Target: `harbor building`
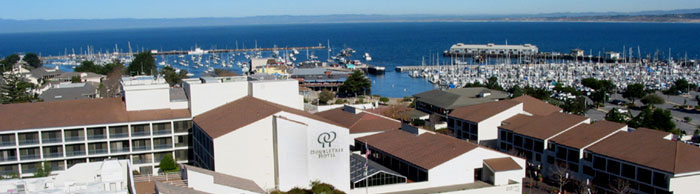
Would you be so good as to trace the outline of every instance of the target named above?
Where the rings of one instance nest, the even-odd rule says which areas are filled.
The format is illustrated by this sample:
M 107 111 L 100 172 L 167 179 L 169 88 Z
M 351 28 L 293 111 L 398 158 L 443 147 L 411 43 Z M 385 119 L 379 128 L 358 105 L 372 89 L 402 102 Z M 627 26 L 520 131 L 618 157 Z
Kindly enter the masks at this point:
M 382 182 L 386 185 L 379 185 L 375 182 L 368 188 L 359 188 L 363 184 L 358 184 L 353 191 L 357 193 L 367 191 L 371 193 L 396 192 L 431 193 L 436 193 L 458 191 L 462 193 L 521 193 L 522 181 L 525 175 L 525 159 L 515 157 L 448 136 L 420 130 L 416 133 L 412 133 L 402 130 L 394 130 L 355 139 L 355 144 L 364 155 L 369 151 L 369 160 L 387 168 L 383 171 L 395 178 L 391 181 Z M 400 183 L 403 177 L 408 179 L 407 183 Z
M 343 71 L 322 67 L 313 67 L 311 68 L 298 68 L 292 69 L 290 74 L 291 78 L 298 80 L 301 87 L 305 87 L 317 91 L 323 90 L 325 89 L 336 92 L 339 91 L 339 87 L 342 86 L 351 73 L 347 71 Z
M 457 108 L 448 115 L 448 127 L 453 133 L 456 138 L 467 140 L 474 143 L 497 149 L 498 129 L 502 122 L 510 118 L 519 114 L 545 116 L 557 112 L 561 112 L 562 109 L 527 95 L 524 95 L 513 99 L 497 101 L 459 107 Z
M 468 56 L 478 55 L 534 55 L 538 53 L 538 49 L 537 46 L 529 44 L 517 45 L 498 45 L 491 43 L 484 45 L 466 44 L 462 43 L 458 43 L 451 46 L 449 50 L 449 54 L 454 55 L 470 55 Z
M 415 105 L 416 109 L 432 115 L 432 114 L 439 115 L 444 120 L 446 120 L 448 115 L 457 107 L 465 106 L 506 99 L 508 98 L 508 93 L 501 91 L 478 87 L 472 88 L 457 88 L 446 90 L 437 89 L 424 92 L 413 95 L 416 103 Z

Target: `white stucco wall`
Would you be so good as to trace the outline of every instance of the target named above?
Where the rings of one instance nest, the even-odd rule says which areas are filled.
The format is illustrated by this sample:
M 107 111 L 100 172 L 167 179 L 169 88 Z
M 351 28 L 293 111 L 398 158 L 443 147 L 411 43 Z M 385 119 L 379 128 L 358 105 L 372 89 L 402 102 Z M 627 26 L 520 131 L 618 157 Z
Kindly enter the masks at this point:
M 239 81 L 235 82 L 215 83 L 194 83 L 182 82 L 190 101 L 190 109 L 193 117 L 223 105 L 234 101 L 248 95 L 248 82 L 244 81 Z
M 683 194 L 698 193 L 697 184 L 700 183 L 700 172 L 695 172 L 694 174 L 690 173 L 688 175 L 675 177 L 670 179 L 669 187 L 671 191 L 675 194 Z
M 276 118 L 278 139 L 277 139 L 279 179 L 280 181 L 279 189 L 283 191 L 287 191 L 295 187 L 305 188 L 309 185 L 308 168 L 307 164 L 308 162 L 306 142 L 307 142 L 307 124 L 296 122 L 282 118 Z
M 245 190 L 239 189 L 227 186 L 216 184 L 214 182 L 213 176 L 205 174 L 190 170 L 187 171 L 188 181 L 187 186 L 192 188 L 196 190 L 211 193 L 220 193 L 243 194 L 251 194 L 256 192 L 252 192 Z
M 287 80 L 272 80 L 250 81 L 249 84 L 249 92 L 250 96 L 276 103 L 301 110 L 303 110 L 303 96 L 299 95 L 299 84 L 297 80 L 289 79 Z
M 520 158 L 512 157 L 509 155 L 493 150 L 480 147 L 474 149 L 451 160 L 429 170 L 429 181 L 432 186 L 442 186 L 449 185 L 470 183 L 474 182 L 474 169 L 479 168 L 486 168 L 483 164 L 483 160 L 495 158 L 510 157 L 523 168 L 516 173 L 509 173 L 503 178 L 514 180 L 520 183 L 525 174 L 525 160 Z
M 274 157 L 273 152 L 272 123 L 272 116 L 268 117 L 253 123 L 222 136 L 214 139 L 214 157 L 215 171 L 252 180 L 265 190 L 270 189 L 275 187 L 274 176 Z
M 157 109 L 170 109 L 170 103 L 169 88 L 167 84 L 157 84 L 155 85 L 124 86 L 124 90 L 125 94 L 124 95 L 126 107 L 127 111 L 152 110 Z
M 521 103 L 508 109 L 489 118 L 484 120 L 478 124 L 478 141 L 481 142 L 481 141 L 496 140 L 498 139 L 498 126 L 500 126 L 503 121 L 523 112 L 523 103 Z

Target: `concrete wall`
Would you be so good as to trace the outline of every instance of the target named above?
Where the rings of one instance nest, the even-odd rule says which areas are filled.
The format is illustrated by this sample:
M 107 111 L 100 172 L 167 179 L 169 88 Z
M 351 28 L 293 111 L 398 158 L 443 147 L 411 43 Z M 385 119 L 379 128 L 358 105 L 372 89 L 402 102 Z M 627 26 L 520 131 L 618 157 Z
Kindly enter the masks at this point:
M 235 82 L 215 83 L 195 83 L 183 82 L 183 86 L 189 98 L 190 102 L 189 106 L 193 117 L 223 105 L 234 101 L 248 95 L 248 82 L 244 81 L 239 81 Z
M 199 191 L 211 193 L 242 193 L 240 194 L 249 193 L 255 193 L 249 191 L 222 185 L 216 184 L 215 185 L 213 176 L 209 175 L 210 174 L 205 174 L 190 170 L 187 170 L 188 181 L 187 186 Z
M 124 88 L 124 95 L 126 107 L 127 111 L 152 110 L 157 109 L 170 109 L 170 103 L 169 88 L 167 84 L 156 84 L 154 85 L 148 85 L 126 86 Z
M 494 181 L 494 185 L 498 186 L 503 185 L 508 185 L 510 180 L 514 179 L 514 177 L 522 177 L 518 180 L 513 180 L 518 182 L 522 182 L 522 179 L 524 171 L 522 170 L 512 170 L 508 171 L 494 172 L 495 177 Z
M 297 80 L 290 79 L 288 80 L 272 80 L 250 81 L 249 84 L 249 95 L 253 97 L 283 105 L 301 110 L 304 108 L 303 103 L 303 96 L 299 95 L 299 84 Z
M 675 194 L 697 193 L 698 193 L 697 184 L 700 183 L 700 173 L 696 172 L 695 174 L 690 174 L 688 175 L 675 177 L 670 179 L 669 187 L 671 191 Z
M 498 139 L 498 126 L 500 126 L 503 121 L 523 112 L 523 102 L 517 105 L 506 110 L 478 123 L 478 141 L 481 142 L 481 141 L 496 140 Z M 497 141 L 492 141 L 495 142 Z
M 483 164 L 483 160 L 487 159 L 508 157 L 512 156 L 493 150 L 480 147 L 474 149 L 451 160 L 429 170 L 429 181 L 432 186 L 442 186 L 449 185 L 470 183 L 474 182 L 474 169 L 479 168 L 486 168 Z M 520 183 L 525 174 L 525 161 L 524 159 L 512 157 L 512 158 L 523 168 L 516 173 L 507 174 L 503 178 L 514 180 Z
M 272 127 L 273 120 L 271 116 L 240 128 L 230 133 L 214 139 L 214 155 L 215 171 L 217 172 L 249 179 L 255 182 L 264 189 L 271 189 L 275 187 L 274 174 L 274 159 L 273 148 Z
M 278 117 L 276 118 L 277 136 L 278 169 L 280 182 L 279 185 L 279 189 L 283 191 L 287 191 L 295 187 L 305 188 L 309 185 L 308 168 L 308 153 L 306 145 L 307 139 L 307 129 L 308 125 Z

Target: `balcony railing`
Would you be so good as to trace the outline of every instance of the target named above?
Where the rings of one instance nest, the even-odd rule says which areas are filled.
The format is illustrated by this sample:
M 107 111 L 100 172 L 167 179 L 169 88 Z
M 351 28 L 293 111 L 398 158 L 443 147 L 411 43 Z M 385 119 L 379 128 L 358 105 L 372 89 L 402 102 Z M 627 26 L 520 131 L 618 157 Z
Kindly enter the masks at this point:
M 61 152 L 55 152 L 53 153 L 44 153 L 44 158 L 56 158 L 63 157 L 63 153 Z
M 152 163 L 152 160 L 148 158 L 143 159 L 135 158 L 132 161 L 133 164 L 139 164 Z
M 43 138 L 42 141 L 42 143 L 59 143 L 63 140 L 60 138 Z
M 21 160 L 31 160 L 40 159 L 40 155 L 38 154 L 32 154 L 30 155 L 20 155 Z
M 103 154 L 107 154 L 108 153 L 107 149 L 92 149 L 90 150 L 89 151 L 89 155 Z
M 172 144 L 155 144 L 154 147 L 156 149 L 168 149 L 172 148 Z
M 148 131 L 135 131 L 133 132 L 132 133 L 132 137 L 146 136 L 150 135 L 150 132 Z
M 111 149 L 111 153 L 117 153 L 128 152 L 130 151 L 129 147 L 125 147 L 119 148 L 112 147 Z
M 17 174 L 18 172 L 18 170 L 16 169 L 12 169 L 14 170 L 0 170 L 0 174 L 4 175 Z
M 14 146 L 16 145 L 15 141 L 2 141 L 4 142 L 0 142 L 0 147 L 10 146 Z
M 178 143 L 175 143 L 175 147 L 185 147 L 189 146 L 189 142 L 182 142 Z
M 65 139 L 66 142 L 68 142 L 83 141 L 84 139 L 84 137 L 82 136 L 66 136 Z
M 150 146 L 134 146 L 133 149 L 133 151 L 144 151 L 151 150 Z
M 89 135 L 88 137 L 88 140 L 99 140 L 106 139 L 106 135 L 104 134 L 97 134 L 93 135 Z
M 27 139 L 23 140 L 19 140 L 19 144 L 22 145 L 30 145 L 39 144 L 39 140 L 37 139 Z
M 172 132 L 169 130 L 155 130 L 153 131 L 154 135 L 164 135 L 169 134 Z
M 15 156 L 9 156 L 7 157 L 0 157 L 0 162 L 15 161 L 17 161 L 17 157 Z
M 128 137 L 128 133 L 113 133 L 115 134 L 110 134 L 110 138 L 121 138 Z
M 70 157 L 71 156 L 83 156 L 85 155 L 85 151 L 81 150 L 82 151 L 74 151 L 66 152 L 66 156 Z

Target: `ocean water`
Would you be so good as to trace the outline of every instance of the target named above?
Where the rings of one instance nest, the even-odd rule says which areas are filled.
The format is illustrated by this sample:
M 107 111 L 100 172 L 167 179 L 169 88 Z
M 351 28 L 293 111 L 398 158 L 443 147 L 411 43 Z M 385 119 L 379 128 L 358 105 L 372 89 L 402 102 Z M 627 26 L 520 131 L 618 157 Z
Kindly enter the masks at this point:
M 596 55 L 600 52 L 611 51 L 622 52 L 623 47 L 633 47 L 636 56 L 638 46 L 644 56 L 658 54 L 660 58 L 667 58 L 669 47 L 674 58 L 697 58 L 700 53 L 700 24 L 652 23 L 568 23 L 546 22 L 456 22 L 452 23 L 380 23 L 273 25 L 141 29 L 62 32 L 0 34 L 0 57 L 19 52 L 36 52 L 44 56 L 83 51 L 90 45 L 95 51 L 112 52 L 116 44 L 121 51 L 127 51 L 127 43 L 130 42 L 133 50 L 190 50 L 196 45 L 204 49 L 219 48 L 236 48 L 236 40 L 239 48 L 253 48 L 256 42 L 258 47 L 281 47 L 326 45 L 329 40 L 334 54 L 344 47 L 349 47 L 357 50 L 356 59 L 365 52 L 371 53 L 373 60 L 369 64 L 387 67 L 386 75 L 370 76 L 373 83 L 372 92 L 381 96 L 401 97 L 436 88 L 423 79 L 411 78 L 405 73 L 394 72 L 394 67 L 400 65 L 420 65 L 424 56 L 427 63 L 430 56 L 442 53 L 455 43 L 485 44 L 489 43 L 504 44 L 532 44 L 538 46 L 541 52 L 568 52 L 572 49 L 579 48 Z M 311 52 L 324 62 L 327 56 L 326 50 L 312 50 Z M 306 59 L 306 50 L 297 55 L 299 61 Z M 171 56 L 163 59 L 168 61 L 177 60 L 176 56 Z M 246 61 L 242 56 L 234 56 L 237 61 Z M 198 75 L 202 70 L 190 69 Z M 70 70 L 62 65 L 61 69 Z M 235 65 L 233 70 L 240 71 Z M 442 62 L 450 59 L 441 58 Z

